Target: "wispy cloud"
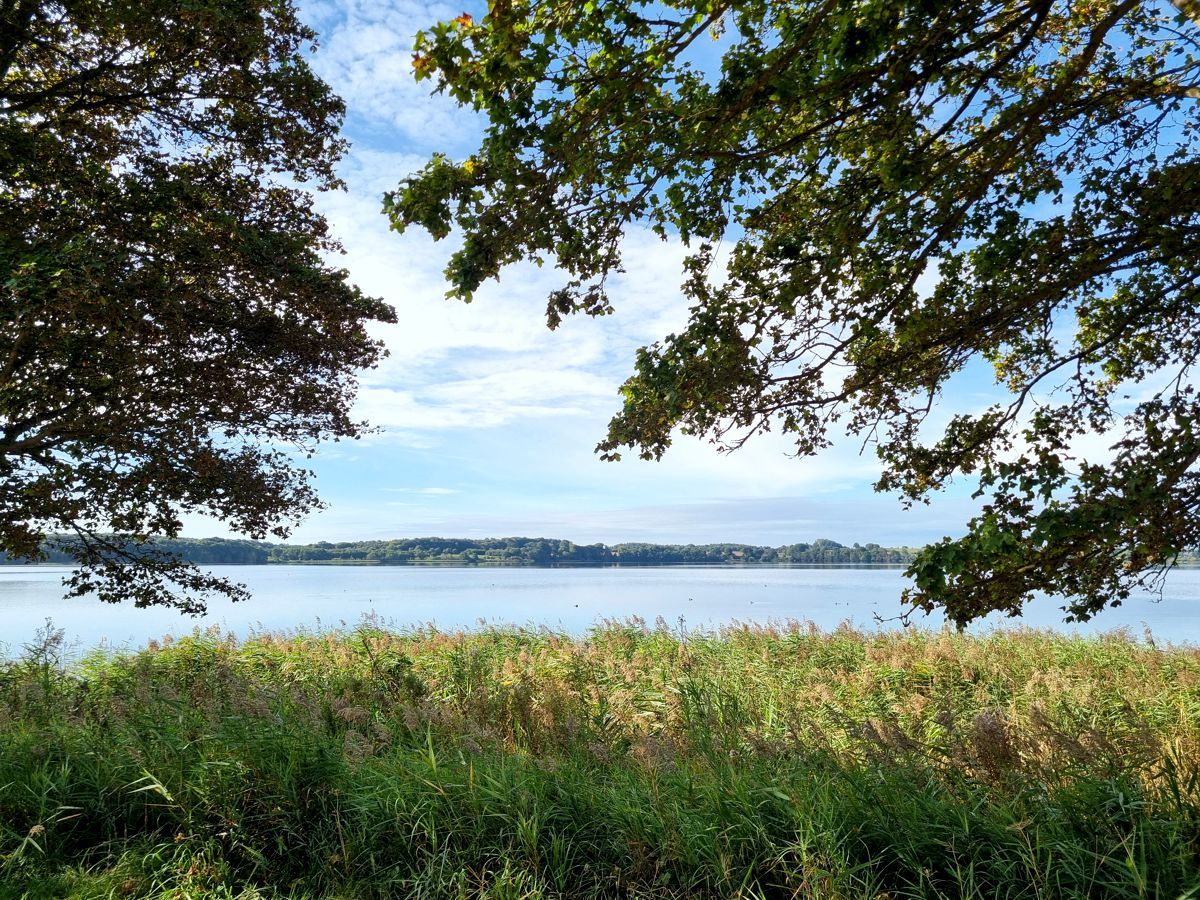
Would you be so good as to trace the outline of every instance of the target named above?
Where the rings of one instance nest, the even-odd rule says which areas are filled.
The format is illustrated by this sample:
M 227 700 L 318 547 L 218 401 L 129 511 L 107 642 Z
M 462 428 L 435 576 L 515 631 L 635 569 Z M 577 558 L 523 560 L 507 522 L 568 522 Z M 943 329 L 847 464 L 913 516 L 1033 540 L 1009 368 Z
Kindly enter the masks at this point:
M 472 140 L 480 125 L 474 115 L 461 109 L 448 98 L 430 96 L 429 83 L 417 84 L 413 76 L 411 62 L 414 34 L 462 12 L 443 3 L 401 2 L 370 2 L 366 0 L 317 0 L 303 4 L 301 16 L 321 33 L 321 47 L 312 62 L 315 71 L 346 100 L 351 128 L 358 124 L 356 138 L 384 143 L 403 143 L 411 147 L 443 149 Z

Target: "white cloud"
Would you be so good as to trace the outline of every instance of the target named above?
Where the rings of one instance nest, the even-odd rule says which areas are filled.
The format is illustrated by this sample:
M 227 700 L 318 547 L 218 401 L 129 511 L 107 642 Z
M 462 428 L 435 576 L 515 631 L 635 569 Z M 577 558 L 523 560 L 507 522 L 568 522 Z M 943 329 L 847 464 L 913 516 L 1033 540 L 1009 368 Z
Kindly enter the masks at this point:
M 340 0 L 336 3 L 310 2 L 304 5 L 300 17 L 320 31 L 320 48 L 311 63 L 314 69 L 346 102 L 350 117 L 359 117 L 376 126 L 387 126 L 391 142 L 401 138 L 412 147 L 453 146 L 473 139 L 480 125 L 474 115 L 460 109 L 448 98 L 431 96 L 431 82 L 416 83 L 411 69 L 414 34 L 461 12 L 443 3 L 425 3 L 406 0 L 373 3 L 366 0 Z
M 575 407 L 543 403 L 514 401 L 512 397 L 497 396 L 494 403 L 481 402 L 473 396 L 449 397 L 446 402 L 425 402 L 417 398 L 413 392 L 394 388 L 363 388 L 360 392 L 355 414 L 388 431 L 395 429 L 404 434 L 414 431 L 457 429 L 485 429 L 498 427 L 519 420 L 584 414 L 583 410 Z M 449 393 L 450 386 L 437 386 L 433 390 L 444 396 Z
M 599 319 L 571 317 L 552 333 L 545 325 L 545 297 L 568 279 L 559 271 L 523 263 L 503 271 L 501 281 L 484 284 L 471 304 L 445 299 L 444 263 L 453 250 L 451 241 L 437 243 L 418 230 L 397 236 L 381 213 L 381 193 L 420 163 L 412 154 L 354 150 L 341 168 L 349 191 L 318 198 L 346 252 L 336 263 L 346 267 L 362 290 L 383 298 L 397 309 L 398 324 L 372 326 L 390 352 L 377 369 L 364 373 L 356 414 L 408 443 L 416 433 L 462 428 L 491 428 L 518 421 L 558 416 L 593 416 L 599 429 L 617 405 L 617 388 L 630 372 L 636 348 L 686 323 L 686 305 L 679 293 L 684 248 L 675 243 L 665 244 L 648 231 L 634 230 L 626 243 L 629 273 L 615 276 L 611 284 L 617 314 Z

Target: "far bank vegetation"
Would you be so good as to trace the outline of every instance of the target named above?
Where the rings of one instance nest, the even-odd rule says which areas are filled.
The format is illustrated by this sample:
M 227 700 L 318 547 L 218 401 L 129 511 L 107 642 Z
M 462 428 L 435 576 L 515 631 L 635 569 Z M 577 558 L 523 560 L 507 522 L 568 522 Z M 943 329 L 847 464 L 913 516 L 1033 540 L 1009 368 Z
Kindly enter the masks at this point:
M 564 540 L 541 538 L 505 538 L 471 539 L 430 537 L 423 538 L 296 545 L 225 539 L 157 539 L 152 546 L 159 551 L 201 565 L 327 564 L 332 565 L 401 565 L 424 564 L 525 566 L 731 564 L 849 565 L 907 564 L 915 557 L 916 548 L 887 548 L 875 543 L 845 545 L 829 539 L 773 547 L 731 543 L 673 545 L 669 544 L 633 543 L 580 545 Z M 67 540 L 49 543 L 44 549 L 46 562 L 69 564 L 74 560 Z

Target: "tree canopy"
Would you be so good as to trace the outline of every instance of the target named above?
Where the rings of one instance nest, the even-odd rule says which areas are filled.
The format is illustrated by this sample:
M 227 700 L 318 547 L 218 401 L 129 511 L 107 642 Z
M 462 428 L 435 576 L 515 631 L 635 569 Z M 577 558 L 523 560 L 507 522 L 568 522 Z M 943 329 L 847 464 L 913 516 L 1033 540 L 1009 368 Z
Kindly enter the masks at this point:
M 0 466 L 0 551 L 17 558 L 37 558 L 48 535 L 63 534 L 80 566 L 70 584 L 75 593 L 200 609 L 208 589 L 239 590 L 147 545 L 151 535 L 177 535 L 183 512 L 208 512 L 248 536 L 287 535 L 289 523 L 319 502 L 298 459 L 322 439 L 356 436 L 362 427 L 348 416 L 358 369 L 374 364 L 382 350 L 364 328 L 371 319 L 394 320 L 391 308 L 360 293 L 327 258 L 339 250 L 304 186 L 336 188 L 343 104 L 306 64 L 305 52 L 315 35 L 298 21 L 290 0 L 197 0 L 183 4 L 146 0 L 0 0 Z
M 649 6 L 594 0 L 497 0 L 479 22 L 466 13 L 417 37 L 416 74 L 488 118 L 481 145 L 465 160 L 438 155 L 384 199 L 394 226 L 462 236 L 446 270 L 452 294 L 468 300 L 483 281 L 519 260 L 553 260 L 566 275 L 546 307 L 551 328 L 569 313 L 605 314 L 611 307 L 605 279 L 621 267 L 622 237 L 639 225 L 689 245 L 683 283 L 691 315 L 686 328 L 642 350 L 599 452 L 614 460 L 624 447 L 657 459 L 680 430 L 732 448 L 769 427 L 788 433 L 800 455 L 817 453 L 845 430 L 875 449 L 884 468 L 876 487 L 921 502 L 958 476 L 976 478 L 983 503 L 963 536 L 928 547 L 912 565 L 909 598 L 917 608 L 941 607 L 960 624 L 997 609 L 1015 615 L 1037 590 L 1063 594 L 1069 616 L 1083 619 L 1148 582 L 1200 536 L 1200 399 L 1189 375 L 1200 348 L 1200 163 L 1196 151 L 1200 3 L 1126 0 L 964 0 L 955 4 L 917 0 L 669 0 Z M 955 375 L 989 364 L 1005 400 L 940 421 L 932 413 Z M 1084 455 L 1080 448 L 1098 438 L 1108 451 Z

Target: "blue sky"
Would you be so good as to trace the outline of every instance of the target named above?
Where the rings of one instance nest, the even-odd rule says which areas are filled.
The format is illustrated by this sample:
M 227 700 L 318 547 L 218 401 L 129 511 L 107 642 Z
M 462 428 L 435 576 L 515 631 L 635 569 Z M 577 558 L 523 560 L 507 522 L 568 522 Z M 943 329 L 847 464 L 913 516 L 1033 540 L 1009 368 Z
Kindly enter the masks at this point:
M 872 493 L 878 469 L 873 453 L 846 439 L 818 458 L 792 459 L 787 441 L 768 433 L 732 454 L 720 454 L 706 442 L 680 437 L 660 463 L 602 463 L 592 451 L 619 404 L 617 388 L 631 371 L 635 349 L 682 327 L 687 307 L 678 290 L 684 248 L 635 230 L 625 243 L 626 274 L 611 286 L 617 314 L 603 319 L 573 318 L 552 334 L 544 324 L 545 295 L 562 281 L 551 268 L 517 267 L 485 286 L 470 306 L 445 299 L 441 271 L 453 245 L 436 244 L 422 233 L 393 234 L 380 212 L 381 195 L 437 151 L 463 157 L 475 147 L 480 121 L 412 81 L 410 69 L 412 37 L 418 30 L 464 11 L 461 5 L 341 0 L 302 4 L 302 16 L 322 37 L 313 67 L 348 103 L 345 133 L 353 145 L 340 170 L 349 190 L 318 199 L 347 253 L 341 261 L 359 287 L 394 304 L 400 322 L 375 329 L 391 353 L 378 369 L 364 374 L 357 413 L 381 430 L 363 441 L 325 445 L 310 463 L 328 509 L 307 519 L 293 534 L 293 541 L 372 539 L 423 536 L 548 536 L 582 543 L 627 541 L 789 543 L 825 537 L 848 543 L 918 544 L 960 531 L 974 506 L 966 485 L 906 513 L 897 498 Z M 968 377 L 937 418 L 956 406 L 981 407 L 989 396 L 987 378 Z M 192 518 L 185 531 L 192 535 L 224 534 L 219 524 Z

